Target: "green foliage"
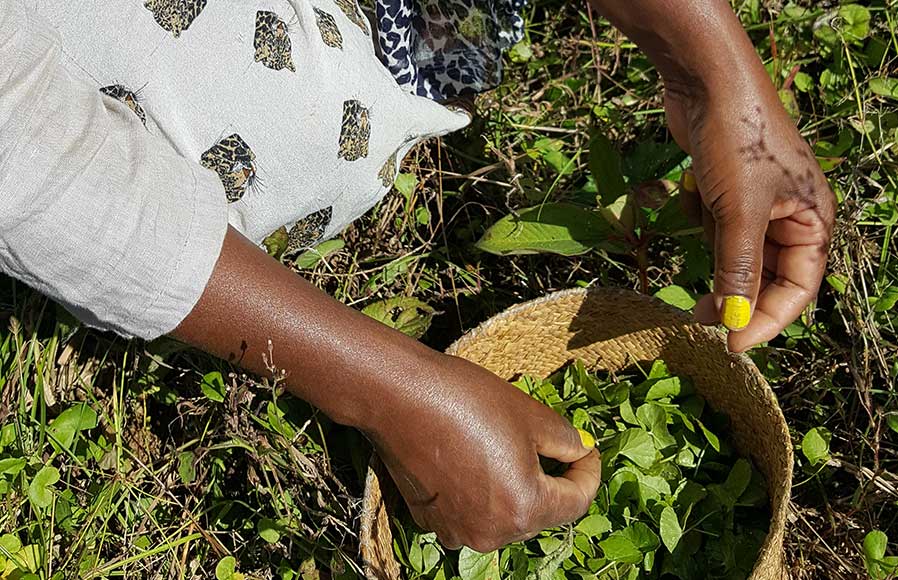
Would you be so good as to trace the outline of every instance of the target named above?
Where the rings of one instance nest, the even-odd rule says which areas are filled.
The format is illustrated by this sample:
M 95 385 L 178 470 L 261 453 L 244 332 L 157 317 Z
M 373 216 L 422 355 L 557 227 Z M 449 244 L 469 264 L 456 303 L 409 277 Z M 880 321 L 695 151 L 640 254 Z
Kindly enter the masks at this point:
M 0 547 L 0 578 L 118 578 L 212 576 L 222 554 L 230 552 L 247 578 L 346 579 L 359 574 L 354 511 L 370 449 L 364 438 L 285 396 L 276 377 L 245 378 L 239 369 L 169 340 L 134 344 L 80 328 L 69 314 L 24 287 L 0 277 Z M 395 192 L 343 235 L 284 263 L 346 304 L 365 305 L 407 296 L 438 309 L 423 340 L 441 350 L 463 330 L 512 305 L 557 289 L 591 284 L 636 288 L 682 308 L 711 289 L 712 254 L 699 229 L 685 223 L 676 184 L 691 161 L 675 144 L 666 128 L 660 78 L 640 49 L 583 5 L 547 0 L 527 8 L 526 40 L 513 49 L 502 86 L 480 101 L 471 129 L 415 150 L 403 161 Z M 844 2 L 736 0 L 733 5 L 763 62 L 837 194 L 839 215 L 826 281 L 815 305 L 782 335 L 749 353 L 776 391 L 793 434 L 797 466 L 786 545 L 788 561 L 805 577 L 838 580 L 889 577 L 891 549 L 863 551 L 864 532 L 874 527 L 894 538 L 898 511 L 890 487 L 898 470 L 898 307 L 894 290 L 898 285 L 898 99 L 895 94 L 898 23 L 895 0 Z M 612 230 L 604 245 L 570 257 L 554 253 L 496 255 L 471 248 L 499 218 L 533 206 L 566 203 L 598 215 Z M 621 529 L 621 521 L 596 511 L 577 523 L 573 536 L 558 530 L 500 552 L 499 570 L 538 577 L 594 578 L 577 571 L 604 557 L 598 543 Z M 459 572 L 431 533 L 396 539 L 408 578 L 453 579 Z M 604 391 L 622 427 L 648 430 L 657 446 L 675 440 L 670 408 L 633 404 L 629 388 Z M 685 472 L 704 465 L 722 426 L 703 418 L 705 413 L 680 385 L 681 394 L 667 394 L 690 405 L 691 446 L 679 450 L 666 462 Z M 639 490 L 660 497 L 675 491 L 622 455 L 633 471 L 620 473 L 604 487 L 637 507 Z M 598 385 L 587 383 L 585 403 L 550 385 L 533 387 L 578 426 L 594 430 L 594 414 L 580 407 L 601 399 Z M 37 507 L 28 492 L 39 469 L 53 465 L 61 479 L 43 489 L 51 494 L 50 508 Z M 89 411 L 60 444 L 50 428 L 67 409 L 84 405 L 98 416 L 92 429 Z M 725 504 L 743 480 L 734 464 L 733 475 L 721 472 L 707 492 Z M 801 442 L 807 433 L 820 427 L 829 454 L 812 465 Z M 270 254 L 282 260 L 288 233 L 283 227 L 264 242 Z M 678 520 L 684 533 L 674 550 L 689 550 L 694 513 Z M 655 512 L 661 554 L 667 554 L 671 528 Z M 656 403 L 677 385 L 659 380 L 644 400 Z M 743 496 L 764 488 L 751 481 Z M 209 372 L 222 376 L 203 388 Z M 608 141 L 593 145 L 595 131 Z M 273 364 L 283 362 L 275 344 Z
M 898 557 L 885 555 L 888 542 L 888 538 L 886 534 L 878 530 L 873 530 L 866 535 L 863 541 L 863 556 L 865 565 L 868 573 L 871 580 L 887 580 L 898 575 Z
M 436 312 L 432 307 L 418 299 L 409 297 L 396 297 L 372 303 L 363 309 L 363 313 L 384 324 L 414 338 L 421 338 L 427 331 Z
M 30 483 L 28 489 L 28 495 L 34 505 L 39 508 L 47 508 L 52 506 L 55 488 L 52 486 L 60 480 L 60 473 L 55 467 L 49 466 L 44 466 L 35 474 Z
M 221 403 L 225 400 L 226 389 L 223 378 L 221 373 L 216 370 L 205 375 L 200 385 L 203 394 L 211 401 Z
M 596 248 L 608 246 L 611 229 L 600 216 L 591 210 L 568 204 L 547 204 L 522 210 L 515 215 L 510 215 L 500 220 L 488 230 L 477 244 L 478 249 L 499 255 L 515 255 L 545 252 L 568 256 L 580 255 Z
M 499 580 L 500 576 L 499 561 L 499 556 L 498 552 L 494 552 L 483 554 L 467 548 L 462 548 L 458 557 L 458 567 L 459 575 L 462 580 Z
M 312 269 L 325 259 L 341 250 L 346 246 L 343 240 L 336 239 L 324 241 L 316 247 L 308 250 L 299 255 L 293 263 L 298 269 L 305 270 Z
M 697 302 L 694 296 L 687 290 L 681 286 L 673 285 L 661 289 L 655 293 L 655 296 L 668 304 L 690 312 Z
M 829 459 L 830 455 L 829 449 L 831 434 L 824 427 L 817 427 L 808 431 L 802 440 L 801 449 L 802 453 L 808 460 L 812 466 L 824 463 Z

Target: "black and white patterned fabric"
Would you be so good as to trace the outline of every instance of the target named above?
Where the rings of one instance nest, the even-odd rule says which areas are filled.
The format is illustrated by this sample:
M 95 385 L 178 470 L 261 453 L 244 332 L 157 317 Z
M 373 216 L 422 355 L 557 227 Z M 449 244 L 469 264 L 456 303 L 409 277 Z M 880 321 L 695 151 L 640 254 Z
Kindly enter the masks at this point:
M 442 101 L 487 90 L 496 86 L 501 80 L 501 54 L 523 38 L 523 20 L 520 14 L 527 0 L 376 0 L 376 10 L 378 41 L 382 60 L 401 87 L 420 96 Z

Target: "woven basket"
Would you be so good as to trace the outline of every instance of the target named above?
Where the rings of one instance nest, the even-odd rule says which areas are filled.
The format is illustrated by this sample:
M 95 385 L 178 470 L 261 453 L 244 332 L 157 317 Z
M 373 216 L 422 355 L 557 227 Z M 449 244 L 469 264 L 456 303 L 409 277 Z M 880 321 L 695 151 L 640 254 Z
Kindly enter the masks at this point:
M 574 360 L 582 360 L 594 370 L 619 370 L 639 361 L 665 360 L 672 372 L 691 378 L 697 391 L 713 408 L 730 416 L 732 439 L 742 454 L 750 456 L 767 479 L 772 515 L 769 530 L 750 580 L 787 580 L 782 544 L 792 479 L 793 453 L 785 420 L 772 390 L 747 356 L 728 353 L 721 333 L 695 324 L 688 315 L 657 300 L 628 291 L 596 288 L 565 291 L 514 307 L 484 323 L 451 346 L 448 352 L 483 366 L 506 380 L 525 374 L 546 377 Z M 361 536 L 361 550 L 369 580 L 396 580 L 401 576 L 392 551 L 389 512 L 399 497 L 385 470 L 374 457 L 365 492 Z

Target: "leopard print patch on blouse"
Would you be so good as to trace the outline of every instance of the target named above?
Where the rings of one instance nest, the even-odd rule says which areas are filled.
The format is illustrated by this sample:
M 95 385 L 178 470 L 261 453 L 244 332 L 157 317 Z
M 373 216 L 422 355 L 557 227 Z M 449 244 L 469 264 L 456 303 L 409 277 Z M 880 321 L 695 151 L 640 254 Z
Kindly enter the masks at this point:
M 298 221 L 288 232 L 288 242 L 284 254 L 288 256 L 295 254 L 300 251 L 317 245 L 322 239 L 333 217 L 333 207 L 331 206 L 313 213 Z
M 257 177 L 255 161 L 256 157 L 254 153 L 241 137 L 236 133 L 225 138 L 201 155 L 201 163 L 205 168 L 215 171 L 219 176 L 224 187 L 228 202 L 232 203 L 241 200 L 248 189 L 252 187 Z
M 121 102 L 129 107 L 141 121 L 146 128 L 147 122 L 147 116 L 141 104 L 138 92 L 133 91 L 120 84 L 106 86 L 99 89 L 102 94 L 109 96 Z
M 381 182 L 384 187 L 391 187 L 395 181 L 396 177 L 397 163 L 397 158 L 398 152 L 390 156 L 378 173 L 378 177 L 380 178 Z
M 334 2 L 351 22 L 357 26 L 366 34 L 368 34 L 368 27 L 366 19 L 359 6 L 356 0 L 334 0 Z
M 343 105 L 343 114 L 339 144 L 339 150 L 338 157 L 350 161 L 354 161 L 368 156 L 370 133 L 369 110 L 362 105 L 359 100 L 346 100 Z
M 314 10 L 316 17 L 316 23 L 320 32 L 322 40 L 329 47 L 343 49 L 343 40 L 342 35 L 333 16 L 326 12 L 314 6 Z
M 189 28 L 206 6 L 208 0 L 145 0 L 145 7 L 151 11 L 156 21 L 161 27 L 169 32 L 176 38 Z
M 257 11 L 254 40 L 255 56 L 255 61 L 260 62 L 265 66 L 274 70 L 281 70 L 286 69 L 295 72 L 295 67 L 292 54 L 292 46 L 287 23 L 276 14 L 269 11 Z

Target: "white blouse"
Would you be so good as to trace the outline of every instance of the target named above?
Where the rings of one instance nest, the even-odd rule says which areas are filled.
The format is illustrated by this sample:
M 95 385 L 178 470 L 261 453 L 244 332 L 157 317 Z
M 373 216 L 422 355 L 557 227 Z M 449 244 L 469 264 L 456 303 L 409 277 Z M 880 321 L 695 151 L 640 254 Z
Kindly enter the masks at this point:
M 420 140 L 464 127 L 469 116 L 401 89 L 376 57 L 369 23 L 353 0 L 140 0 L 112 3 L 101 0 L 0 0 L 0 259 L 0 268 L 58 301 L 91 326 L 150 339 L 171 332 L 193 309 L 211 275 L 229 222 L 257 243 L 282 226 L 288 230 L 292 252 L 334 235 L 376 203 L 390 188 L 403 155 Z

